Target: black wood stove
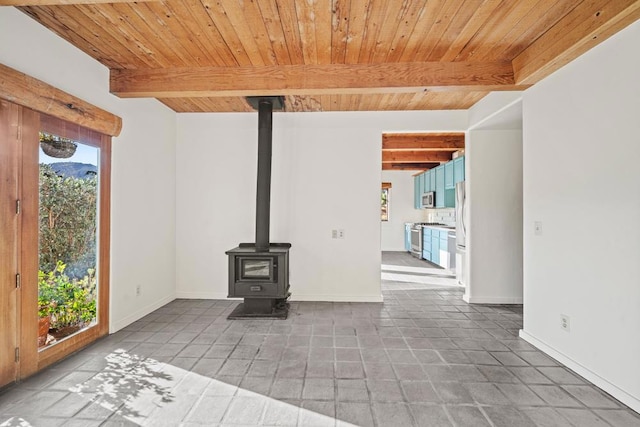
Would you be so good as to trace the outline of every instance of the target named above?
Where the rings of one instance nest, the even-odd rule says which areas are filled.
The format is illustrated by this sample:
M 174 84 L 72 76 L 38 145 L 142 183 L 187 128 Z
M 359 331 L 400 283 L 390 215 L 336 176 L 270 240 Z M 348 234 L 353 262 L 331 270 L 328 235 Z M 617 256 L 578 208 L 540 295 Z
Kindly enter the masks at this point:
M 240 243 L 239 246 L 226 252 L 229 257 L 229 298 L 244 298 L 244 302 L 238 305 L 228 317 L 229 319 L 248 318 L 286 318 L 288 314 L 289 282 L 289 257 L 290 243 L 269 243 L 270 215 L 270 198 L 272 143 L 272 111 L 284 108 L 283 97 L 248 97 L 247 101 L 258 111 L 258 156 L 256 214 L 256 243 Z

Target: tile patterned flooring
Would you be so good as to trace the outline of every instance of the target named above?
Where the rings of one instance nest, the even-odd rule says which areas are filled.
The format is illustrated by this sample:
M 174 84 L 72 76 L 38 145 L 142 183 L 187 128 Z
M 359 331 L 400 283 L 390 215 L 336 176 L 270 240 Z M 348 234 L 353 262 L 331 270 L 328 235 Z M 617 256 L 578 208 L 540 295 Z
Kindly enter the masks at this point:
M 455 278 L 455 271 L 444 269 L 437 265 L 424 260 L 419 260 L 405 252 L 382 252 L 381 278 L 383 282 L 383 288 L 388 285 L 393 287 L 394 290 L 431 289 L 441 289 L 453 286 L 457 286 L 457 281 Z
M 610 426 L 625 427 L 640 426 L 640 416 L 563 366 L 517 337 L 523 319 L 521 306 L 468 305 L 461 300 L 461 288 L 425 285 L 423 289 L 402 289 L 399 282 L 383 282 L 384 303 L 343 303 L 293 302 L 288 320 L 226 320 L 236 303 L 232 301 L 194 300 L 175 300 L 142 319 L 0 394 L 0 426 L 352 426 L 539 426 Z

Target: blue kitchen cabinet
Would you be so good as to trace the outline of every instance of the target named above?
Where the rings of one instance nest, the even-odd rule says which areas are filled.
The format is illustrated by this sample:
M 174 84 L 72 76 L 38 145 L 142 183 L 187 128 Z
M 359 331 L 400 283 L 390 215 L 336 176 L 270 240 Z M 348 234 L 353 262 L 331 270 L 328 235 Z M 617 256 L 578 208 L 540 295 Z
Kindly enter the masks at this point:
M 441 165 L 435 168 L 435 199 L 436 197 L 435 204 L 436 208 L 441 208 L 445 207 L 444 204 L 444 167 L 445 166 Z
M 422 254 L 424 259 L 431 261 L 432 255 L 431 247 L 432 233 L 433 230 L 429 228 L 423 228 L 423 250 Z
M 451 255 L 449 251 L 449 229 L 440 228 L 424 227 L 423 230 L 423 252 L 422 250 L 423 259 L 427 260 L 444 268 L 450 268 L 452 264 Z
M 409 252 L 411 252 L 411 229 L 412 225 L 410 224 L 405 224 L 405 237 L 404 242 L 405 250 Z
M 419 177 L 418 183 L 419 187 L 418 191 L 419 195 L 419 208 L 422 208 L 422 197 L 425 192 L 426 192 L 425 187 L 425 179 L 426 181 L 425 173 L 423 173 L 417 176 Z
M 455 190 L 452 188 L 447 189 L 445 186 L 445 165 L 441 165 L 435 168 L 435 208 L 442 208 L 455 207 Z
M 454 180 L 454 184 L 460 182 L 465 181 L 465 158 L 466 157 L 462 156 L 453 160 Z
M 435 169 L 430 169 L 427 173 L 429 176 L 429 186 L 427 190 L 428 191 L 435 191 Z
M 451 208 L 455 207 L 455 188 L 445 188 L 445 165 L 441 165 L 435 168 L 435 180 L 436 184 L 435 191 L 435 208 Z
M 422 195 L 427 192 L 435 192 L 435 208 L 451 208 L 455 207 L 455 183 L 464 181 L 464 155 L 451 161 L 418 175 L 414 176 L 414 206 L 417 210 L 422 208 Z
M 430 261 L 438 265 L 440 261 L 440 256 L 439 258 L 440 252 L 440 241 L 439 234 L 442 232 L 438 230 L 433 230 L 431 236 L 431 257 Z
M 453 189 L 455 188 L 454 183 L 454 163 L 455 162 L 451 161 L 444 164 L 444 186 L 445 190 L 448 189 Z
M 423 192 L 425 193 L 431 191 L 431 174 L 428 172 L 430 171 L 427 171 L 423 173 Z

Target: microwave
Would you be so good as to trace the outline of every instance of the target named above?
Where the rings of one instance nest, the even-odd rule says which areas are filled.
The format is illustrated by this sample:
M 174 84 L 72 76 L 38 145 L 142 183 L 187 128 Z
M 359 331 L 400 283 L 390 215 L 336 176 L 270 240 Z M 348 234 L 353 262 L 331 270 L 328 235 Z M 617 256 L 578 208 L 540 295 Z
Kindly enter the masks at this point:
M 435 207 L 435 192 L 431 191 L 432 192 L 427 192 L 422 195 L 421 207 L 424 208 L 431 208 Z

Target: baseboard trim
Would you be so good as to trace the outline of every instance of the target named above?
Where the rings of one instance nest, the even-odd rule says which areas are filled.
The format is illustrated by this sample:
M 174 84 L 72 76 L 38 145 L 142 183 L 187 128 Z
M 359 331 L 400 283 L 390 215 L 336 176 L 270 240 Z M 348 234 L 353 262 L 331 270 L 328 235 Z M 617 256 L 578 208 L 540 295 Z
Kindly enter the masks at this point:
M 291 297 L 290 301 L 329 302 L 383 302 L 383 295 L 363 296 L 324 295 L 302 295 L 294 293 Z M 225 300 L 229 299 L 226 294 L 215 293 L 211 292 L 178 292 L 175 298 L 192 299 L 210 299 Z M 240 301 L 243 299 L 233 299 Z
M 114 333 L 120 330 L 143 317 L 152 312 L 167 304 L 175 299 L 175 296 L 167 296 L 148 305 L 138 310 L 132 314 L 120 320 L 111 322 L 109 329 L 109 334 Z
M 609 394 L 635 411 L 640 413 L 640 400 L 607 380 L 571 358 L 560 352 L 523 330 L 519 330 L 519 337 L 526 341 L 543 352 L 547 354 Z
M 473 304 L 523 304 L 523 297 L 472 297 L 465 293 L 463 296 L 463 300 L 468 303 Z
M 184 299 L 204 299 L 221 300 L 225 300 L 229 299 L 226 293 L 206 292 L 182 292 L 178 291 L 175 298 Z M 241 298 L 234 298 L 233 300 L 241 301 Z

